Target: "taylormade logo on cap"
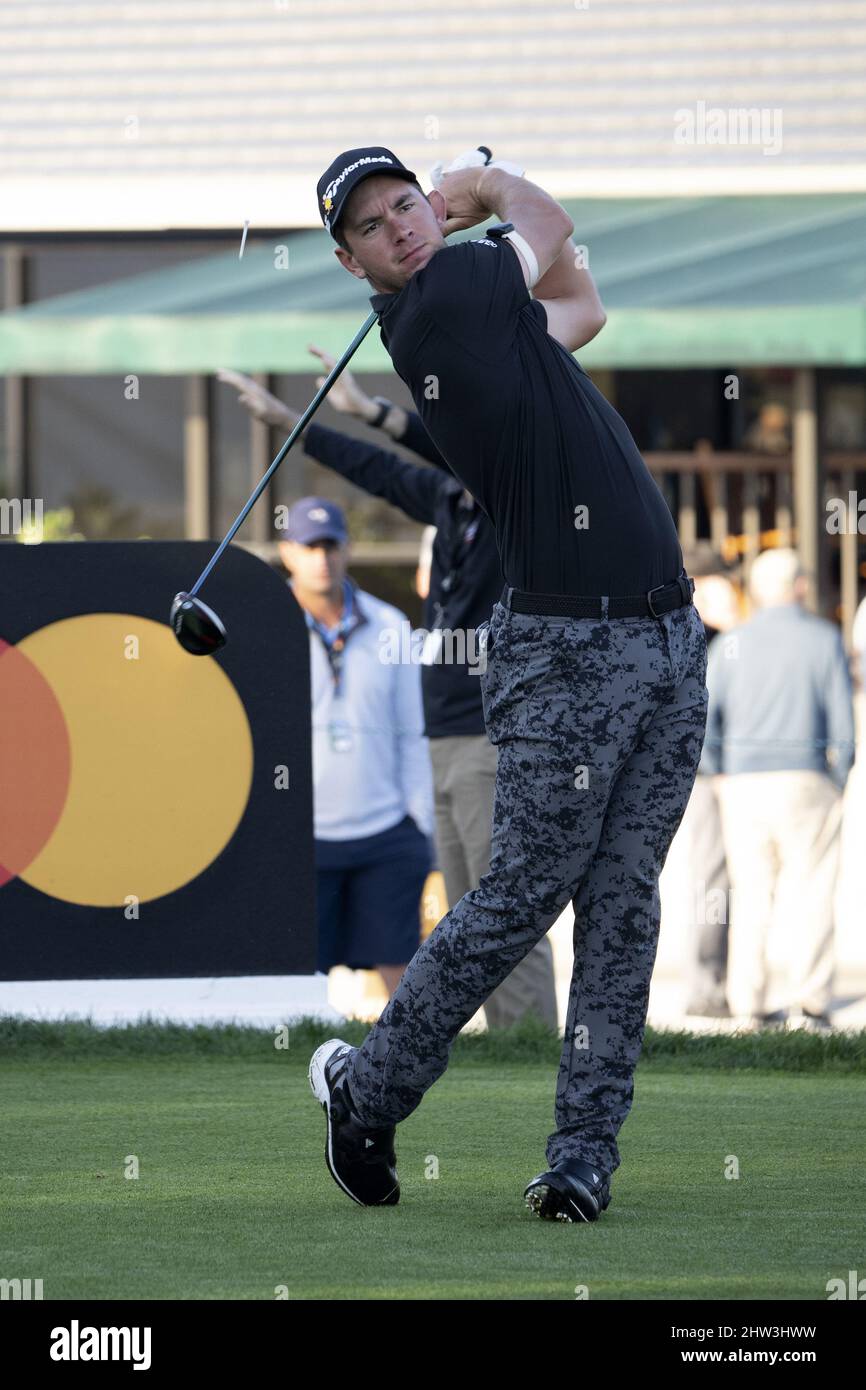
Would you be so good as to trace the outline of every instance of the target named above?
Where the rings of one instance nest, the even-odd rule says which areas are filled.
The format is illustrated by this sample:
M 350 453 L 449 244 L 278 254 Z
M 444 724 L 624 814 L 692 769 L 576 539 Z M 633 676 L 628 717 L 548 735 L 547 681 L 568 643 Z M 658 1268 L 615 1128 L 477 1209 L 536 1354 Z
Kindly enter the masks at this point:
M 316 193 L 319 210 L 325 229 L 338 241 L 335 229 L 339 224 L 347 200 L 359 183 L 368 178 L 385 175 L 402 177 L 411 183 L 418 182 L 415 173 L 408 169 L 391 149 L 381 145 L 365 145 L 342 151 L 335 157 L 317 180 Z
M 330 232 L 330 220 L 329 213 L 333 203 L 334 196 L 340 185 L 349 174 L 359 167 L 366 164 L 379 163 L 393 164 L 394 162 L 390 157 L 382 155 L 380 156 L 364 156 L 344 168 L 328 185 L 322 197 L 323 206 L 325 210 L 325 226 Z
M 329 514 L 324 508 L 318 507 L 312 509 L 307 512 L 307 516 L 311 519 L 319 521 L 329 521 Z

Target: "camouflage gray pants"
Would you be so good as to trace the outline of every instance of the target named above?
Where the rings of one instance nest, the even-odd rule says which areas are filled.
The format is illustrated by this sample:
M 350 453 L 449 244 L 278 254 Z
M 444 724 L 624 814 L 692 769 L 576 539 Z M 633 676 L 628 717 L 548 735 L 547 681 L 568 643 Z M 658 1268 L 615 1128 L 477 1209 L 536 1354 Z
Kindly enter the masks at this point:
M 547 1140 L 547 1163 L 578 1156 L 610 1173 L 620 1164 L 616 1137 L 632 1105 L 634 1072 L 641 1049 L 659 928 L 658 877 L 695 780 L 706 720 L 706 643 L 701 619 L 691 604 L 658 618 L 595 620 L 521 614 L 510 609 L 511 589 L 494 608 L 487 632 L 487 665 L 481 679 L 486 726 L 498 756 L 490 869 L 447 914 L 410 961 L 397 990 L 350 1063 L 349 1088 L 362 1119 L 372 1127 L 392 1124 L 408 1116 L 446 1068 L 453 1039 L 491 993 L 573 900 L 575 957 L 555 1099 L 555 1130 Z

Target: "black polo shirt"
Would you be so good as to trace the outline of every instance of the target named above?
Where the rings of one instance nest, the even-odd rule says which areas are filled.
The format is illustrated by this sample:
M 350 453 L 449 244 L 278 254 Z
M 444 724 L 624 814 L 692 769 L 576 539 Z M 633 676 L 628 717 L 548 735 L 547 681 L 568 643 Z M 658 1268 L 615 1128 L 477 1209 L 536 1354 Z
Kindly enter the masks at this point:
M 398 293 L 371 295 L 370 303 L 379 316 L 381 338 L 401 379 L 407 384 L 426 429 L 452 470 L 477 499 L 494 525 L 505 582 L 523 591 L 592 595 L 638 594 L 677 578 L 683 564 L 674 521 L 625 423 L 569 352 L 548 334 L 546 312 L 526 288 L 519 259 L 509 243 L 482 237 L 440 249 Z

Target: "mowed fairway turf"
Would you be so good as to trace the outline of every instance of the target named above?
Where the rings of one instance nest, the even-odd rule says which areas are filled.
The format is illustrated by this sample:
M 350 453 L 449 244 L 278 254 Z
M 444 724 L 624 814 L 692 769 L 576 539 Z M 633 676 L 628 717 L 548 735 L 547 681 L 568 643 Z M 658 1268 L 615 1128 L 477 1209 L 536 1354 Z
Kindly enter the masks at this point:
M 649 1032 L 636 1079 L 636 1104 L 620 1135 L 621 1159 L 609 1211 L 593 1226 L 540 1222 L 522 1204 L 523 1185 L 545 1166 L 544 1141 L 552 1126 L 558 1041 L 538 1027 L 457 1039 L 448 1071 L 396 1133 L 402 1197 L 397 1208 L 361 1209 L 338 1189 L 323 1164 L 325 1117 L 308 1089 L 309 1053 L 334 1030 L 311 1024 L 291 1028 L 286 1049 L 274 1048 L 274 1034 L 238 1029 L 108 1029 L 0 1020 L 0 1081 L 3 1115 L 0 1274 L 43 1280 L 45 1299 L 275 1299 L 283 1288 L 290 1299 L 574 1299 L 579 1285 L 594 1299 L 826 1299 L 826 1281 L 862 1267 L 866 1238 L 866 1169 L 863 1162 L 866 1035 L 824 1038 L 798 1034 L 709 1039 Z M 366 1030 L 354 1023 L 337 1031 L 357 1044 Z M 123 1176 L 135 1157 L 140 1177 Z M 732 1155 L 740 1177 L 726 1178 Z

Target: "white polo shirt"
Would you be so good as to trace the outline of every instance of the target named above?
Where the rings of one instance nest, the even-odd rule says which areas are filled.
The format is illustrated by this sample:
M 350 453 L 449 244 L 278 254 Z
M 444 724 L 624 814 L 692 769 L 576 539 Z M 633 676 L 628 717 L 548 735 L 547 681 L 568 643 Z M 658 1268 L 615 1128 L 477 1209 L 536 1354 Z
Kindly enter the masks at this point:
M 355 607 L 364 620 L 349 633 L 345 642 L 338 685 L 335 681 L 323 637 L 310 625 L 314 834 L 317 839 L 336 841 L 369 837 L 397 825 L 408 812 L 425 835 L 432 837 L 434 828 L 432 769 L 424 729 L 419 663 L 393 657 L 410 652 L 410 623 L 404 612 L 364 591 L 350 580 Z M 309 626 L 312 616 L 304 612 Z

